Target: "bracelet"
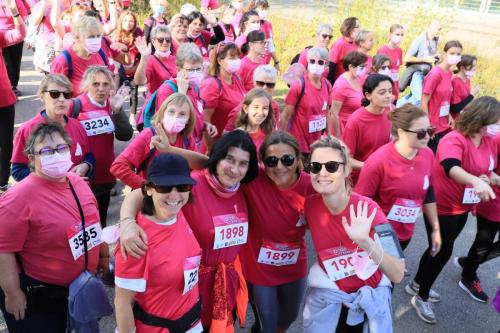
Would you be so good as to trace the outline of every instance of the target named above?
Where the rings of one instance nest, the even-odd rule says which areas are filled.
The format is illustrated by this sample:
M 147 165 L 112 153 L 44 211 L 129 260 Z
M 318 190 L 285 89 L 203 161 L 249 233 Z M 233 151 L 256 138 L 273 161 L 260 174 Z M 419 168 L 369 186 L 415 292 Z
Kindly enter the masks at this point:
M 120 220 L 119 219 L 119 223 L 120 225 L 125 224 L 129 222 L 133 222 L 134 223 L 136 222 L 135 218 L 130 217 L 126 217 L 124 218 Z

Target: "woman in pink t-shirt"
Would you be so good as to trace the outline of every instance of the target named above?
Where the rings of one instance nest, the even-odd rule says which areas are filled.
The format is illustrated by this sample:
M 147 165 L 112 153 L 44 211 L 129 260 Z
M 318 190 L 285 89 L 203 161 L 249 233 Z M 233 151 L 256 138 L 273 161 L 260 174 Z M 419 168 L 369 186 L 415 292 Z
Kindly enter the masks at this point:
M 94 7 L 99 14 L 100 21 L 103 25 L 103 28 L 106 35 L 111 34 L 117 27 L 118 23 L 118 14 L 119 16 L 116 0 L 93 0 L 92 3 Z
M 208 69 L 209 61 L 209 46 L 217 44 L 225 39 L 224 33 L 221 27 L 218 25 L 214 14 L 210 13 L 203 15 L 200 12 L 194 11 L 187 16 L 188 24 L 187 41 L 195 44 L 199 48 L 204 60 L 204 65 L 205 69 Z
M 450 112 L 454 119 L 458 118 L 459 114 L 464 107 L 473 100 L 475 96 L 479 93 L 479 85 L 471 89 L 471 80 L 475 74 L 477 63 L 477 57 L 472 55 L 465 54 L 461 56 L 461 60 L 457 65 L 457 69 L 455 70 L 455 74 L 452 79 L 452 86 L 453 90 L 450 103 Z
M 363 78 L 363 82 L 372 67 L 373 58 L 370 54 L 373 47 L 374 41 L 374 36 L 373 32 L 366 30 L 359 30 L 355 37 L 355 44 L 358 46 L 357 51 L 362 53 L 366 55 L 367 59 L 365 67 L 366 67 L 365 77 Z
M 307 55 L 308 50 L 312 47 L 320 47 L 324 48 L 329 49 L 330 44 L 333 37 L 333 29 L 330 24 L 323 23 L 318 26 L 316 31 L 316 35 L 315 44 L 312 46 L 306 47 L 299 55 L 297 62 L 303 65 L 307 69 L 308 66 Z M 328 80 L 332 85 L 334 81 L 335 65 L 336 64 L 330 63 L 328 67 L 323 74 L 324 77 L 328 79 Z
M 372 68 L 370 69 L 366 69 L 368 70 L 370 74 L 381 74 L 390 77 L 391 71 L 391 61 L 389 57 L 382 54 L 377 54 L 373 57 Z M 393 93 L 394 95 L 394 90 Z
M 263 58 L 266 53 L 268 43 L 266 40 L 265 34 L 261 31 L 253 31 L 248 34 L 247 38 L 247 42 L 241 47 L 243 54 L 245 54 L 241 61 L 241 67 L 238 73 L 244 85 L 245 91 L 250 91 L 254 87 L 253 76 L 254 70 L 260 65 L 264 65 L 265 63 L 264 58 Z
M 361 101 L 363 97 L 362 90 L 362 83 L 361 81 L 367 71 L 366 66 L 367 56 L 360 52 L 354 51 L 349 53 L 343 58 L 342 62 L 345 72 L 336 80 L 332 90 L 332 111 L 334 131 L 336 137 L 341 137 L 344 128 L 351 114 L 361 106 Z
M 399 24 L 394 24 L 390 26 L 389 42 L 378 49 L 377 54 L 381 54 L 385 55 L 390 58 L 390 62 L 391 66 L 389 74 L 394 83 L 393 93 L 397 101 L 399 94 L 399 70 L 403 63 L 403 51 L 399 46 L 401 43 L 405 32 L 404 27 Z
M 147 43 L 154 43 L 151 37 L 151 33 L 153 29 L 157 26 L 162 25 L 168 25 L 169 22 L 167 13 L 166 13 L 169 8 L 169 3 L 165 0 L 150 0 L 149 5 L 152 11 L 152 15 L 149 16 L 144 22 L 144 26 L 143 30 L 145 39 Z
M 355 17 L 347 17 L 343 22 L 340 27 L 340 31 L 342 35 L 333 45 L 330 51 L 329 59 L 331 63 L 335 64 L 335 70 L 334 81 L 343 73 L 347 70 L 342 63 L 342 59 L 350 52 L 357 50 L 357 46 L 354 41 L 356 35 L 360 28 L 359 20 Z
M 270 5 L 268 0 L 253 0 L 248 3 L 246 10 L 248 11 L 253 10 L 257 12 L 261 21 L 261 26 L 260 31 L 264 32 L 269 46 L 264 56 L 264 63 L 268 65 L 273 58 L 274 66 L 278 71 L 281 71 L 278 59 L 276 55 L 276 49 L 274 43 L 273 27 L 271 22 L 268 18 L 268 13 Z
M 235 41 L 235 43 L 240 49 L 247 41 L 247 35 L 252 31 L 257 31 L 261 29 L 261 21 L 257 11 L 253 10 L 244 13 L 239 24 L 240 33 L 238 37 Z
M 188 24 L 188 20 L 186 16 L 182 14 L 177 14 L 173 16 L 169 26 L 171 32 L 172 40 L 171 50 L 171 54 L 175 56 L 176 52 L 180 45 L 186 41 L 187 39 Z

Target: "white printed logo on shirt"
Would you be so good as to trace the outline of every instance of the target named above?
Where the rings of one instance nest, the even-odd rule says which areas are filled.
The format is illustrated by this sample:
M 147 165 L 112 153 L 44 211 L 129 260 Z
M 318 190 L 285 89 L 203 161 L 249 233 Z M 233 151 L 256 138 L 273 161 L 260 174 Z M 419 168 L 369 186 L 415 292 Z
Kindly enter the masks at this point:
M 82 149 L 80 145 L 78 144 L 80 143 L 77 143 L 75 152 L 75 156 L 81 156 L 82 154 Z
M 489 171 L 493 171 L 494 167 L 494 160 L 492 156 L 490 154 L 490 163 L 488 169 Z
M 426 176 L 425 174 L 424 179 L 423 189 L 426 190 L 428 189 L 430 184 L 429 183 L 429 179 L 427 174 Z

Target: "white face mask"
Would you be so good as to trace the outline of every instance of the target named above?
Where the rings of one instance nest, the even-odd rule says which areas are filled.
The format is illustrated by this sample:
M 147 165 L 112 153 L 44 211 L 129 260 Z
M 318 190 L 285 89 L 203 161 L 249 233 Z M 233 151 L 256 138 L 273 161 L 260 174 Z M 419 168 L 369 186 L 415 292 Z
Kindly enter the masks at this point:
M 201 72 L 199 72 L 195 71 L 197 72 L 192 72 L 188 73 L 188 79 L 190 83 L 195 85 L 198 86 L 199 86 L 203 78 L 203 73 Z
M 233 74 L 239 71 L 241 66 L 241 59 L 228 59 L 227 62 L 227 70 L 228 72 Z
M 166 58 L 170 56 L 171 52 L 170 50 L 166 51 L 164 51 L 164 52 L 157 49 L 156 51 L 155 49 L 155 54 L 158 56 L 162 58 Z
M 356 67 L 356 76 L 359 78 L 365 75 L 366 71 L 366 67 Z
M 461 55 L 447 55 L 446 60 L 448 65 L 456 65 L 461 59 Z
M 85 48 L 88 53 L 92 54 L 96 54 L 100 50 L 102 43 L 102 39 L 101 37 L 97 37 L 95 38 L 86 38 L 85 41 Z
M 500 125 L 498 124 L 491 124 L 486 127 L 486 131 L 487 135 L 491 136 L 495 136 L 500 133 Z
M 235 10 L 239 10 L 243 7 L 243 3 L 239 2 L 233 1 L 231 4 L 233 8 L 237 9 Z
M 390 76 L 391 72 L 392 71 L 388 68 L 384 69 L 380 69 L 378 72 L 378 74 L 387 75 L 385 76 Z
M 249 31 L 256 31 L 260 30 L 261 26 L 260 23 L 256 22 L 258 23 L 251 23 L 248 27 Z
M 475 75 L 476 71 L 474 70 L 466 70 L 465 72 L 465 76 L 469 78 L 473 77 Z
M 262 20 L 265 20 L 267 17 L 267 11 L 265 10 L 262 10 L 258 11 L 259 18 Z
M 73 164 L 71 160 L 71 156 L 69 151 L 64 153 L 60 153 L 60 154 L 56 152 L 52 155 L 46 155 L 48 156 L 42 155 L 40 156 L 41 168 L 41 172 L 48 176 L 52 178 L 62 178 L 68 171 Z
M 314 64 L 310 64 L 309 62 L 308 67 L 308 72 L 314 75 L 318 75 L 318 76 L 322 75 L 325 69 L 324 65 Z
M 403 36 L 396 35 L 392 35 L 391 38 L 391 42 L 396 45 L 398 45 L 402 40 Z

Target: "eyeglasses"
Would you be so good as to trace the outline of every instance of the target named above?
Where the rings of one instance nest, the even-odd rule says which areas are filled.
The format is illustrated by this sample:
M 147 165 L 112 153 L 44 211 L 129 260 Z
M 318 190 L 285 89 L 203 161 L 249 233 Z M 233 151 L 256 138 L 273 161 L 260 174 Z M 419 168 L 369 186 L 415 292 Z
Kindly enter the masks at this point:
M 345 163 L 336 161 L 329 161 L 325 163 L 315 162 L 310 162 L 308 166 L 309 171 L 314 174 L 319 174 L 321 171 L 323 164 L 325 167 L 327 172 L 332 173 L 334 173 L 339 169 L 340 165 L 345 165 Z
M 318 63 L 317 64 L 322 66 L 325 65 L 326 61 L 322 60 L 320 60 L 310 59 L 309 62 L 310 64 L 314 64 Z
M 418 140 L 421 140 L 425 138 L 427 133 L 432 138 L 435 132 L 435 128 L 431 127 L 428 128 L 424 129 L 422 129 L 415 131 L 407 129 L 403 129 L 404 131 L 416 134 Z
M 183 70 L 186 71 L 188 73 L 202 73 L 203 71 L 204 70 L 200 67 L 201 68 L 185 69 Z
M 161 44 L 165 43 L 163 42 L 170 43 L 171 43 L 171 38 L 156 38 L 157 41 Z
M 263 162 L 264 162 L 265 166 L 270 167 L 268 168 L 273 168 L 277 166 L 279 161 L 280 161 L 283 166 L 287 167 L 291 166 L 295 162 L 296 158 L 295 156 L 288 154 L 286 154 L 279 158 L 275 156 L 269 156 L 265 158 Z
M 153 185 L 153 187 L 157 193 L 163 194 L 170 193 L 175 187 L 178 192 L 187 192 L 191 191 L 192 187 L 192 185 L 188 184 L 184 184 L 180 185 L 170 186 L 165 186 Z
M 61 145 L 57 145 L 56 148 L 43 148 L 38 151 L 39 152 L 34 152 L 34 155 L 47 156 L 53 155 L 55 153 L 61 154 L 64 153 L 69 152 L 70 146 L 70 144 L 59 144 Z
M 332 39 L 333 37 L 333 35 L 323 34 L 321 34 L 322 38 L 325 39 Z
M 266 87 L 272 89 L 275 87 L 276 83 L 272 82 L 256 81 L 256 86 L 263 88 L 261 87 Z
M 42 92 L 46 93 L 48 92 L 51 98 L 54 99 L 58 99 L 61 95 L 61 94 L 63 95 L 65 99 L 71 99 L 74 93 L 66 91 L 48 90 L 49 91 L 44 91 Z

